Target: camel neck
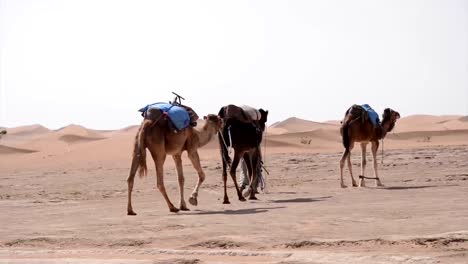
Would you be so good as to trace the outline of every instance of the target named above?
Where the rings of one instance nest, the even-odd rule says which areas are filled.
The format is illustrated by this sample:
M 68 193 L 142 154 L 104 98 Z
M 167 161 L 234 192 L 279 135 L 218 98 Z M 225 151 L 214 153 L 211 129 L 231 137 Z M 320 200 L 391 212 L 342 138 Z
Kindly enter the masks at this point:
M 390 121 L 383 122 L 382 125 L 382 135 L 380 139 L 386 138 L 385 137 L 386 135 L 392 125 L 391 121 L 389 120 Z
M 194 130 L 198 137 L 199 141 L 199 146 L 201 147 L 207 144 L 217 132 L 214 128 L 207 124 L 205 124 L 200 131 L 196 129 Z

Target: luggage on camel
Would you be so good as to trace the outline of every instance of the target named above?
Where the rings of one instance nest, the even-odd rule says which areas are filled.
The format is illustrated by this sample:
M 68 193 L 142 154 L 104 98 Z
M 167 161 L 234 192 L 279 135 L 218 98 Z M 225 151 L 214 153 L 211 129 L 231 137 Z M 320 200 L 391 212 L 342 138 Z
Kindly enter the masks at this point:
M 187 106 L 181 104 L 181 99 L 185 99 L 177 94 L 173 92 L 176 96 L 173 102 L 166 103 L 162 102 L 150 104 L 138 110 L 142 112 L 142 116 L 147 119 L 156 120 L 163 117 L 163 116 L 167 116 L 171 123 L 177 131 L 183 130 L 189 126 L 195 127 L 197 124 L 198 116 L 195 111 L 191 108 Z
M 380 127 L 380 120 L 378 115 L 368 104 L 358 105 L 354 105 L 346 111 L 345 117 L 348 113 L 352 112 L 353 116 L 360 116 L 362 119 L 362 121 L 370 120 L 374 127 Z
M 227 105 L 220 110 L 219 115 L 219 116 L 225 120 L 232 118 L 240 121 L 246 123 L 255 123 L 259 121 L 260 121 L 262 115 L 261 114 L 262 109 L 258 110 L 252 107 L 244 105 L 240 106 L 241 107 L 234 105 Z

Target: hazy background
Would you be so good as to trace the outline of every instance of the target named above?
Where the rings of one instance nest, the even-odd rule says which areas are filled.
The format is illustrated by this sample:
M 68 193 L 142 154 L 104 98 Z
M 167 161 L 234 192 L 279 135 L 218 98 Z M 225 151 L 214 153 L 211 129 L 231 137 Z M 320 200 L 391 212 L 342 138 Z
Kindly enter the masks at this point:
M 0 0 L 0 126 L 14 126 L 39 123 L 53 129 L 73 123 L 93 128 L 108 129 L 137 124 L 141 118 L 136 110 L 146 104 L 173 99 L 170 91 L 176 91 L 187 98 L 186 103 L 194 108 L 200 116 L 218 111 L 221 106 L 229 103 L 250 105 L 270 110 L 270 123 L 293 116 L 318 121 L 341 118 L 345 110 L 354 103 L 370 103 L 380 114 L 385 107 L 395 108 L 404 116 L 415 114 L 468 114 L 468 1 L 390 0 L 346 1 L 218 1 L 38 1 Z

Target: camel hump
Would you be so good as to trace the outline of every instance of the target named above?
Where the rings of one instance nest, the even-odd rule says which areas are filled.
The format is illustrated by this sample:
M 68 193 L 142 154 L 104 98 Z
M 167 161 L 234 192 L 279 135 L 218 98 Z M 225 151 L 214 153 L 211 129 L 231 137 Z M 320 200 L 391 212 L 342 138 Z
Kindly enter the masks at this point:
M 250 106 L 244 105 L 241 106 L 241 107 L 244 112 L 248 117 L 254 121 L 259 121 L 261 119 L 261 115 L 260 111 Z
M 228 105 L 224 107 L 224 112 L 222 116 L 225 119 L 230 119 L 230 118 L 238 120 L 245 123 L 252 123 L 260 120 L 261 116 L 261 113 L 256 109 L 250 106 L 243 105 L 241 106 L 232 105 Z

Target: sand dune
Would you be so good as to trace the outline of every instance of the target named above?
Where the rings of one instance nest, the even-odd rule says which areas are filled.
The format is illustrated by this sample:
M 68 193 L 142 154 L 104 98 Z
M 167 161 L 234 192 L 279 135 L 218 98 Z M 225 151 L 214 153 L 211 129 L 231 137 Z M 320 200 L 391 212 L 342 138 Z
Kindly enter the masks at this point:
M 86 137 L 101 137 L 107 132 L 111 132 L 110 130 L 108 131 L 102 131 L 90 129 L 87 128 L 79 125 L 72 124 L 67 126 L 66 126 L 59 129 L 55 131 L 57 133 L 55 134 L 66 135 L 74 135 Z
M 129 132 L 136 133 L 138 129 L 141 126 L 139 125 L 132 125 L 121 129 L 115 132 Z
M 12 147 L 1 145 L 0 145 L 0 154 L 19 154 L 32 153 L 37 152 L 34 150 L 25 149 Z
M 466 117 L 459 116 L 455 115 L 443 116 L 419 115 L 414 115 L 406 117 L 399 119 L 395 128 L 395 132 L 421 131 L 430 131 L 453 130 L 463 130 L 468 129 L 468 122 L 464 121 Z
M 5 129 L 8 131 L 8 135 L 23 136 L 35 136 L 48 133 L 52 131 L 41 125 L 35 124 L 33 125 L 22 126 L 18 127 Z
M 70 160 L 84 159 L 91 157 L 96 160 L 103 156 L 108 160 L 115 158 L 119 160 L 127 160 L 131 155 L 135 134 L 139 126 L 135 125 L 112 131 L 93 130 L 79 125 L 70 125 L 54 131 L 39 125 L 34 125 L 8 129 L 9 133 L 1 139 L 3 143 L 17 150 L 3 150 L 0 154 L 7 153 L 29 153 L 33 150 L 39 151 L 38 162 L 42 161 L 44 155 L 57 155 L 64 154 Z M 267 147 L 267 151 L 279 152 L 304 151 L 341 151 L 342 146 L 339 131 L 339 121 L 316 122 L 295 118 L 289 118 L 283 121 L 275 123 L 268 128 L 268 134 L 261 148 Z M 395 130 L 387 136 L 385 148 L 405 148 L 417 146 L 433 146 L 437 144 L 464 144 L 468 135 L 468 118 L 464 116 L 439 116 L 418 115 L 401 118 L 397 123 Z M 201 151 L 209 153 L 219 149 L 218 140 L 215 136 Z M 199 127 L 203 126 L 204 120 L 199 120 Z
M 300 132 L 310 131 L 320 129 L 337 129 L 339 125 L 328 123 L 323 123 L 317 122 L 301 119 L 295 117 L 291 117 L 283 121 L 275 123 L 269 127 L 267 132 L 273 134 L 282 134 Z
M 105 138 L 103 137 L 96 138 L 92 137 L 87 137 L 75 135 L 63 135 L 59 137 L 59 140 L 61 140 L 71 144 L 84 142 L 88 142 L 92 141 L 101 140 Z

